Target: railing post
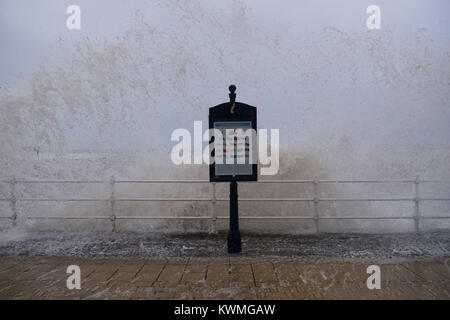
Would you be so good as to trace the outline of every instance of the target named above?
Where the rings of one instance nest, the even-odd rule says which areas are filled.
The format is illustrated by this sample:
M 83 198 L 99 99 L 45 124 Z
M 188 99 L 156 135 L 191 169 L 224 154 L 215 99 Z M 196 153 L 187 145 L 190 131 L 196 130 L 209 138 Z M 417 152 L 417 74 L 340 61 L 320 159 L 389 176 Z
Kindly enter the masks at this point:
M 11 195 L 10 199 L 11 203 L 11 209 L 12 213 L 11 218 L 12 226 L 17 226 L 17 210 L 16 206 L 17 202 L 16 191 L 16 180 L 14 176 L 13 175 L 11 182 Z
M 316 232 L 319 233 L 319 223 L 318 204 L 318 181 L 316 177 L 314 177 L 314 215 L 315 213 L 314 219 L 316 228 Z
M 414 198 L 415 203 L 414 210 L 415 208 L 414 214 L 415 228 L 415 232 L 418 233 L 419 231 L 420 214 L 419 207 L 419 202 L 420 198 L 419 191 L 419 176 L 417 175 L 414 184 L 415 182 L 415 200 Z
M 116 224 L 115 205 L 115 192 L 114 188 L 115 184 L 115 180 L 114 176 L 111 176 L 110 183 L 110 200 L 111 216 L 112 228 L 112 232 L 114 232 L 116 228 Z
M 214 182 L 212 182 L 212 196 L 211 200 L 212 208 L 211 224 L 211 228 L 210 232 L 213 233 L 217 233 L 217 221 L 216 202 L 216 183 Z

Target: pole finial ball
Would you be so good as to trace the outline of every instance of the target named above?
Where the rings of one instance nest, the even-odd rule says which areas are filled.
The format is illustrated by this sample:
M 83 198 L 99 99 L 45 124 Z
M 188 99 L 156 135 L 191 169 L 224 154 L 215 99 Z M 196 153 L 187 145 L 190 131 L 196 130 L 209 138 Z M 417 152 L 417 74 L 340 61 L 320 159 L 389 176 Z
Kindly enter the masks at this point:
M 229 86 L 229 90 L 232 94 L 233 93 L 236 91 L 236 86 L 232 84 L 232 85 Z

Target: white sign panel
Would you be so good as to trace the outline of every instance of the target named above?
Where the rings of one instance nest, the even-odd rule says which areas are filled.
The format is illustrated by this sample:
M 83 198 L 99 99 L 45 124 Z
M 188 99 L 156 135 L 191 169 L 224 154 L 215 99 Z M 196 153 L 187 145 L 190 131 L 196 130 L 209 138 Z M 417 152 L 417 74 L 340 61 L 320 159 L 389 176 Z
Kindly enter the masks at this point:
M 252 175 L 252 165 L 250 157 L 250 149 L 253 142 L 251 136 L 245 134 L 251 132 L 252 128 L 250 121 L 230 121 L 228 122 L 214 122 L 214 129 L 219 130 L 222 134 L 222 141 L 215 139 L 215 175 L 219 176 L 228 175 L 234 176 L 237 175 Z

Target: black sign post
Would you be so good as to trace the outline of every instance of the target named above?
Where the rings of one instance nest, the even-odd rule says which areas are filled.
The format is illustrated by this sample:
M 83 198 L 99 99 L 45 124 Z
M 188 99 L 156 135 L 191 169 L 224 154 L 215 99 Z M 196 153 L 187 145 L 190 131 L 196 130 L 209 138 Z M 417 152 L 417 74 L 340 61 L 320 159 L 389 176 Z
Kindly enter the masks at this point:
M 228 253 L 239 253 L 242 251 L 241 244 L 241 234 L 239 230 L 238 203 L 237 183 L 234 179 L 230 184 L 229 206 L 230 212 L 229 231 L 227 237 Z
M 214 141 L 214 150 L 210 153 L 217 160 L 216 156 L 220 156 L 223 162 L 218 164 L 214 160 L 210 165 L 210 182 L 230 182 L 230 192 L 229 199 L 230 217 L 228 237 L 228 253 L 240 253 L 242 249 L 241 246 L 241 235 L 239 230 L 238 207 L 238 181 L 257 181 L 257 150 L 256 145 L 257 111 L 255 107 L 239 102 L 235 102 L 236 94 L 236 86 L 230 84 L 229 89 L 230 102 L 218 105 L 209 109 L 209 129 L 215 129 L 222 134 L 220 142 L 214 133 L 211 137 L 210 144 Z M 238 136 L 237 132 L 252 132 L 253 136 Z M 231 158 L 233 162 L 224 161 L 225 158 Z

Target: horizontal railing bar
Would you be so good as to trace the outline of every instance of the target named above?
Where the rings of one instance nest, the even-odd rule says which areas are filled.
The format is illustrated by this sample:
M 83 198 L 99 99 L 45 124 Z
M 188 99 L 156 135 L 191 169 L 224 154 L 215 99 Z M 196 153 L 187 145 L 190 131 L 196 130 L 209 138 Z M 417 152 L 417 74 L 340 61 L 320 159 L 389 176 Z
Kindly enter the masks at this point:
M 110 181 L 90 180 L 45 180 L 41 181 L 37 180 L 15 180 L 15 183 L 22 183 L 27 184 L 25 183 L 36 184 L 48 184 L 67 183 L 78 183 L 82 184 L 87 183 L 92 183 L 96 184 L 109 183 Z M 8 183 L 12 183 L 11 181 Z
M 314 201 L 314 198 L 241 198 L 243 199 L 238 199 L 238 201 Z
M 415 219 L 415 217 L 400 217 L 396 216 L 390 217 L 356 217 L 346 216 L 343 216 L 339 217 L 320 217 L 319 220 L 324 219 L 383 219 Z M 450 219 L 450 215 L 449 217 L 442 216 L 430 217 L 422 217 L 421 215 L 420 220 L 425 219 Z
M 316 198 L 318 199 L 310 198 L 239 198 L 238 201 L 313 201 L 315 200 L 320 202 L 321 201 L 415 201 L 415 199 L 413 198 L 376 198 L 372 199 L 370 198 L 366 199 L 356 198 Z M 229 199 L 225 198 L 219 198 L 215 200 L 218 201 L 229 201 Z
M 392 180 L 317 180 L 317 183 L 413 183 L 416 181 L 412 179 L 401 179 L 395 180 L 396 179 Z M 116 180 L 115 183 L 209 183 L 209 180 Z M 277 180 L 259 180 L 253 182 L 262 183 L 312 183 L 316 182 L 312 179 L 292 180 Z M 420 182 L 450 182 L 450 181 L 440 180 L 420 180 Z
M 66 202 L 73 201 L 98 201 L 96 202 L 110 201 L 110 199 L 101 199 L 83 198 L 77 199 L 63 198 L 59 199 L 51 198 L 18 198 L 15 200 L 20 201 L 54 201 L 58 202 L 59 201 Z
M 316 198 L 318 199 L 310 198 L 239 198 L 238 201 L 315 201 L 330 201 L 328 202 L 337 201 L 415 201 L 415 198 Z M 211 198 L 118 198 L 113 201 L 211 201 Z M 109 199 L 81 198 L 77 199 L 65 198 L 16 198 L 17 201 L 63 201 L 96 201 L 100 202 L 105 201 L 112 201 Z M 419 201 L 450 201 L 450 198 L 420 198 Z M 230 201 L 226 198 L 218 198 L 214 201 Z M 11 201 L 11 199 L 3 198 L 5 199 L 0 199 L 0 201 Z
M 211 198 L 117 198 L 113 201 L 211 201 Z M 17 198 L 16 201 L 110 201 L 110 199 L 70 199 L 40 198 Z M 314 201 L 314 198 L 242 198 L 238 201 Z M 229 199 L 223 198 L 219 198 L 215 201 L 229 201 Z M 0 200 L 9 201 L 12 199 L 0 199 Z
M 210 219 L 210 217 L 200 216 L 144 216 L 116 216 L 115 219 Z M 26 218 L 31 219 L 111 219 L 111 217 L 109 216 L 29 216 Z
M 315 219 L 315 217 L 305 216 L 239 216 L 239 219 Z M 229 219 L 229 217 L 225 216 L 218 216 L 217 219 Z
M 371 179 L 361 180 L 336 179 L 334 180 L 317 180 L 316 183 L 413 183 L 417 181 L 414 179 L 395 179 L 369 180 Z M 74 183 L 110 183 L 110 180 L 31 180 L 19 179 L 14 181 L 8 180 L 0 180 L 0 183 Z M 115 180 L 115 183 L 209 183 L 210 181 L 206 179 L 195 179 L 191 180 Z M 263 180 L 255 181 L 258 183 L 314 183 L 314 179 L 282 180 L 277 180 Z M 437 180 L 426 179 L 418 181 L 421 183 L 450 183 L 450 180 Z
M 420 219 L 450 219 L 450 216 L 421 216 Z
M 415 180 L 409 179 L 397 179 L 399 180 L 394 179 L 392 180 L 317 180 L 318 183 L 411 183 L 415 182 Z
M 209 219 L 212 217 L 206 216 L 116 216 L 116 219 Z M 396 219 L 414 219 L 414 217 L 404 217 L 400 216 L 388 217 L 378 217 L 346 216 L 341 216 L 339 217 L 319 217 L 319 220 L 328 220 L 351 219 L 368 219 L 372 220 L 377 219 L 383 220 Z M 111 219 L 111 216 L 28 216 L 27 219 Z M 315 217 L 305 216 L 240 216 L 239 219 L 315 219 Z M 450 219 L 450 216 L 428 216 L 426 217 L 422 217 L 419 219 Z M 217 219 L 229 219 L 229 216 L 218 216 Z M 9 219 L 12 217 L 0 217 Z
M 258 183 L 314 183 L 314 180 L 258 180 L 260 181 L 255 181 Z
M 116 216 L 116 219 L 211 219 L 211 217 L 209 216 Z
M 320 217 L 319 220 L 330 220 L 349 219 L 365 219 L 374 220 L 381 219 L 379 220 L 400 219 L 410 219 L 412 220 L 416 218 L 414 217 L 397 216 L 387 217 L 374 217 L 350 216 L 342 216 L 338 217 Z
M 420 179 L 419 182 L 422 183 L 422 182 L 427 183 L 450 183 L 450 180 L 429 180 L 425 179 L 425 180 Z
M 111 217 L 109 216 L 27 216 L 27 219 L 111 219 Z
M 415 201 L 415 198 L 318 198 L 317 201 Z
M 238 198 L 238 201 L 314 201 L 314 198 Z M 216 201 L 229 201 L 229 199 L 227 198 L 217 198 Z
M 211 198 L 117 198 L 113 200 L 116 201 L 211 201 Z
M 211 181 L 207 180 L 115 180 L 115 183 L 151 183 L 149 184 L 156 183 L 208 183 Z

